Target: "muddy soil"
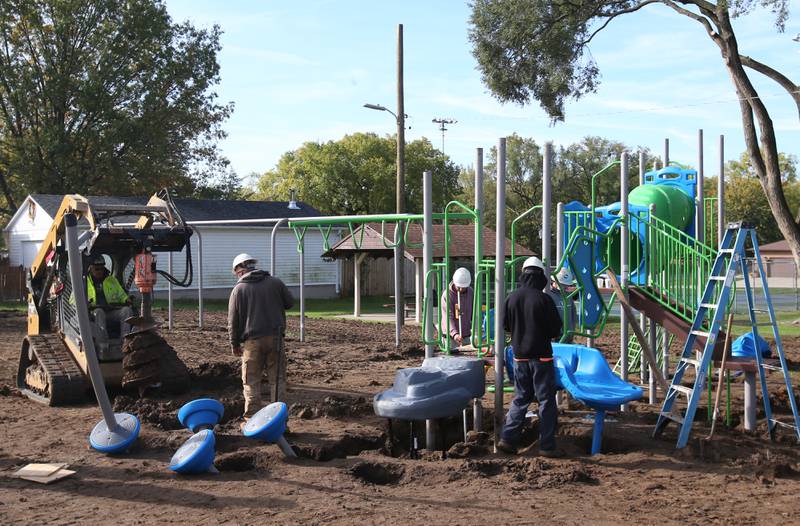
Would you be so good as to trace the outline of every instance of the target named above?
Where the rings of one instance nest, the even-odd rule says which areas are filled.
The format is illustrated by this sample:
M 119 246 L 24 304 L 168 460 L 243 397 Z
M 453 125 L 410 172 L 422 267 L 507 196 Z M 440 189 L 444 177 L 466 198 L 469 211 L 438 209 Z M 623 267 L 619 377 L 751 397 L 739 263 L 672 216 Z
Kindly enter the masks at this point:
M 341 320 L 306 320 L 306 343 L 297 342 L 298 318 L 291 318 L 287 341 L 290 419 L 286 437 L 300 457 L 288 461 L 277 447 L 245 438 L 238 429 L 243 405 L 239 361 L 229 353 L 223 313 L 207 313 L 203 330 L 196 327 L 196 312 L 179 312 L 175 329 L 163 334 L 191 370 L 191 391 L 178 396 L 152 392 L 140 400 L 128 393 L 115 393 L 114 408 L 137 414 L 143 424 L 140 438 L 132 450 L 120 456 L 104 456 L 88 448 L 87 437 L 101 413 L 88 397 L 84 405 L 50 409 L 20 396 L 14 387 L 19 348 L 26 327 L 23 315 L 0 313 L 0 524 L 86 523 L 147 524 L 151 523 L 240 524 L 269 523 L 381 524 L 391 522 L 436 524 L 521 523 L 544 521 L 557 524 L 616 523 L 702 524 L 798 522 L 796 495 L 800 489 L 800 451 L 789 433 L 781 432 L 777 444 L 766 439 L 763 419 L 756 435 L 745 434 L 740 425 L 742 378 L 733 379 L 733 427 L 718 426 L 713 441 L 701 440 L 709 432 L 702 406 L 687 449 L 675 451 L 676 428 L 670 426 L 661 439 L 650 438 L 659 406 L 633 402 L 631 411 L 608 416 L 602 454 L 589 457 L 592 417 L 577 404 L 562 403 L 558 441 L 569 457 L 549 460 L 538 455 L 535 421 L 527 431 L 518 457 L 492 453 L 493 394 L 484 397 L 484 432 L 472 433 L 464 443 L 458 418 L 445 422 L 446 451 L 409 453 L 411 431 L 407 423 L 394 422 L 391 438 L 386 421 L 373 415 L 371 396 L 391 386 L 396 369 L 418 365 L 423 355 L 416 326 L 404 328 L 402 348 L 394 349 L 393 326 Z M 190 435 L 177 421 L 177 410 L 187 401 L 202 397 L 217 398 L 226 410 L 216 429 L 218 475 L 179 476 L 166 469 L 173 453 Z M 78 474 L 47 487 L 15 479 L 9 474 L 28 462 L 67 462 Z M 777 413 L 786 413 L 790 404 L 777 376 L 769 380 Z M 615 360 L 618 355 L 618 335 L 608 335 L 596 344 Z M 800 362 L 800 338 L 784 341 L 793 367 Z

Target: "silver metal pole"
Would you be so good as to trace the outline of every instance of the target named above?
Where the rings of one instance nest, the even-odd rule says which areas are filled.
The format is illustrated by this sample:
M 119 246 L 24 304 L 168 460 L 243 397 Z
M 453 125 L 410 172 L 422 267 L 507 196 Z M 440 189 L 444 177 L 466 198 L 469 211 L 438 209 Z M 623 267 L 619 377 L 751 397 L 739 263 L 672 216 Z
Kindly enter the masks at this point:
M 433 287 L 432 284 L 427 278 L 432 268 L 433 260 L 433 229 L 432 182 L 432 171 L 424 171 L 423 176 L 423 232 L 424 236 L 423 249 L 423 279 L 425 283 L 424 297 L 425 307 L 424 329 L 423 334 L 426 342 L 431 340 L 434 329 L 432 306 Z M 425 358 L 434 357 L 434 349 L 432 344 L 425 343 Z
M 289 219 L 283 218 L 276 222 L 272 229 L 270 241 L 270 273 L 272 276 L 276 276 L 276 243 L 277 235 L 279 227 L 287 223 Z
M 433 260 L 433 215 L 432 192 L 432 171 L 423 171 L 423 232 L 424 236 L 423 249 L 423 262 L 425 286 L 424 298 L 425 308 L 423 335 L 425 343 L 425 358 L 434 357 L 434 350 L 433 345 L 427 342 L 431 341 L 434 330 L 433 317 L 433 303 L 432 299 L 434 289 L 431 282 L 426 280 L 432 268 Z M 426 436 L 426 448 L 431 451 L 435 449 L 435 420 L 426 420 L 425 424 Z
M 647 361 L 648 373 L 648 384 L 649 404 L 656 404 L 658 400 L 657 398 L 655 374 L 654 374 L 657 367 L 657 363 L 652 363 L 648 360 L 646 360 L 646 356 L 642 352 L 642 367 Z M 649 320 L 650 329 L 649 338 L 649 344 L 653 352 L 654 357 L 657 352 L 657 323 L 652 317 Z
M 399 222 L 395 224 L 394 240 L 395 246 L 393 250 L 394 260 L 394 278 L 395 310 L 395 347 L 400 348 L 401 330 L 404 320 L 404 292 L 401 288 L 401 275 L 403 271 L 403 254 L 398 242 L 403 224 Z
M 544 150 L 542 180 L 543 187 L 542 194 L 542 226 L 541 233 L 542 259 L 544 260 L 545 272 L 548 277 L 553 267 L 551 257 L 551 226 L 550 222 L 552 194 L 551 184 L 552 174 L 552 165 L 553 147 L 552 142 L 546 142 Z
M 173 330 L 173 284 L 170 282 L 168 282 L 168 330 Z M 173 256 L 172 252 L 168 252 L 168 272 L 171 276 L 173 273 Z
M 725 230 L 725 220 L 724 189 L 725 167 L 724 142 L 724 135 L 719 135 L 719 175 L 717 183 L 717 245 L 721 244 Z
M 646 169 L 645 165 L 646 159 L 645 153 L 640 151 L 639 153 L 638 160 L 639 168 L 638 166 L 639 172 L 639 185 L 642 186 L 645 182 L 644 178 Z
M 495 373 L 494 428 L 494 444 L 496 453 L 503 422 L 503 396 L 504 346 L 505 338 L 504 325 L 505 281 L 504 274 L 505 252 L 505 217 L 506 205 L 505 194 L 506 172 L 506 138 L 500 138 L 498 142 L 497 156 L 496 233 L 495 268 L 495 278 L 494 282 L 495 290 L 494 320 L 495 328 L 494 333 L 495 337 L 494 344 L 495 359 L 494 363 Z
M 475 178 L 474 177 L 475 193 L 475 200 L 474 205 L 477 216 L 477 221 L 475 225 L 474 259 L 473 274 L 473 285 L 475 291 L 477 287 L 477 277 L 479 270 L 479 264 L 482 258 L 482 245 L 483 211 L 484 206 L 483 185 L 483 148 L 477 148 L 476 153 Z M 473 427 L 475 431 L 481 431 L 482 427 L 482 402 L 480 398 L 473 399 Z M 482 310 L 478 309 L 472 316 L 479 316 Z M 478 305 L 480 305 L 480 298 L 478 298 Z M 481 323 L 478 327 L 482 327 Z
M 639 184 L 641 186 L 645 185 L 646 162 L 646 156 L 644 152 L 640 150 L 638 158 Z M 640 352 L 639 362 L 640 378 L 641 385 L 645 383 L 646 373 L 641 349 Z M 647 319 L 644 313 L 639 312 L 639 325 L 643 335 L 647 333 Z M 639 255 L 643 257 L 644 253 Z
M 203 293 L 204 284 L 203 279 L 203 251 L 202 236 L 199 229 L 195 229 L 195 234 L 197 235 L 198 243 L 198 268 L 199 272 L 198 295 L 198 327 L 202 329 L 203 327 L 204 314 Z
M 641 352 L 641 368 L 647 367 L 648 391 L 649 399 L 649 403 L 653 404 L 657 403 L 657 398 L 655 374 L 657 363 L 650 363 L 650 359 L 646 359 L 645 353 Z M 653 351 L 654 358 L 657 353 L 657 323 L 653 318 L 649 318 L 649 333 L 648 337 L 650 349 Z M 655 204 L 649 205 L 649 216 L 652 217 L 655 215 Z M 656 277 L 652 275 L 654 269 L 650 270 L 649 280 L 653 281 Z M 662 272 L 662 269 L 656 269 L 658 272 Z
M 663 168 L 665 168 L 669 165 L 670 159 L 670 157 L 669 138 L 665 138 L 664 141 L 664 153 L 663 164 L 664 162 Z
M 757 426 L 757 413 L 756 390 L 756 376 L 755 372 L 749 371 L 744 372 L 744 429 L 747 431 L 754 431 Z M 755 352 L 761 352 L 758 348 Z
M 661 347 L 662 345 L 662 373 L 665 379 L 669 381 L 670 360 L 669 357 L 669 342 L 668 333 L 666 330 L 662 330 Z
M 300 241 L 299 270 L 299 285 L 300 307 L 300 321 L 299 338 L 300 342 L 305 342 L 305 292 L 304 288 L 305 284 L 305 252 L 304 248 L 305 244 L 305 240 L 303 236 Z
M 696 204 L 695 235 L 696 239 L 702 243 L 705 241 L 704 236 L 705 231 L 704 224 L 704 148 L 703 129 L 698 129 L 698 161 L 696 187 Z
M 629 279 L 629 266 L 628 262 L 629 242 L 628 185 L 628 153 L 623 151 L 621 155 L 620 172 L 620 214 L 623 220 L 620 226 L 620 284 L 623 288 L 627 287 Z M 621 379 L 628 382 L 628 326 L 627 315 L 625 309 L 620 309 L 620 332 L 621 372 Z M 622 410 L 626 410 L 626 404 L 623 404 Z
M 69 267 L 72 287 L 74 295 L 79 328 L 81 345 L 84 352 L 91 382 L 108 430 L 112 432 L 116 431 L 118 426 L 104 383 L 92 336 L 85 286 L 82 269 L 82 258 L 78 244 L 77 219 L 74 214 L 70 213 L 64 215 Z
M 556 243 L 555 241 L 556 251 L 555 266 L 563 259 L 564 239 L 564 202 L 557 202 L 556 221 Z

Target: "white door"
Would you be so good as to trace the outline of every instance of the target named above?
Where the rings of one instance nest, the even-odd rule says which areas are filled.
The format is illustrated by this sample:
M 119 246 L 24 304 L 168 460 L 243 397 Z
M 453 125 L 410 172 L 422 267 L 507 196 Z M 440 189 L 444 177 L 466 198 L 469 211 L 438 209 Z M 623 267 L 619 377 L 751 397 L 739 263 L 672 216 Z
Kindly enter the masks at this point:
M 34 261 L 38 253 L 41 246 L 41 241 L 22 241 L 22 261 L 22 266 L 26 268 L 30 268 Z

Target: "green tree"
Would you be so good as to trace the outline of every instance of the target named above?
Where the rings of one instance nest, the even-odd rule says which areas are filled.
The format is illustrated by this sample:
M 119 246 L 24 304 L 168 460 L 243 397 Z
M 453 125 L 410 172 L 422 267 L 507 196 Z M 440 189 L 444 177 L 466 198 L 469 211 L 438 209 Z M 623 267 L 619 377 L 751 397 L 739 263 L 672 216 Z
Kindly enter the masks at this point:
M 395 211 L 396 171 L 396 138 L 382 137 L 372 133 L 354 133 L 339 140 L 324 143 L 306 142 L 296 150 L 285 153 L 274 168 L 260 177 L 254 197 L 260 199 L 288 199 L 291 189 L 297 190 L 300 199 L 327 214 L 367 214 L 390 213 Z M 440 209 L 459 192 L 459 169 L 424 137 L 407 144 L 405 150 L 406 181 L 405 196 L 407 210 L 421 213 L 423 205 L 422 186 L 422 172 L 428 170 L 433 172 L 433 203 L 435 208 Z
M 588 204 L 591 199 L 591 177 L 611 162 L 619 160 L 622 152 L 631 150 L 623 143 L 595 136 L 587 136 L 579 142 L 565 147 L 554 148 L 553 156 L 552 193 L 552 210 L 551 225 L 555 221 L 556 203 L 576 200 Z M 539 145 L 533 138 L 524 138 L 515 134 L 506 138 L 507 173 L 506 178 L 506 232 L 510 234 L 510 225 L 515 218 L 542 201 L 542 177 L 544 145 Z M 620 186 L 619 167 L 613 167 L 596 179 L 596 199 L 599 206 L 619 201 Z M 541 212 L 537 211 L 518 222 L 518 241 L 538 254 L 541 246 Z M 497 150 L 493 147 L 489 152 L 485 167 L 484 196 L 495 196 L 496 189 Z M 468 203 L 474 203 L 474 171 L 464 172 L 460 175 L 464 189 L 461 199 Z M 490 197 L 484 204 L 484 223 L 491 228 L 496 228 L 496 203 Z M 638 184 L 638 154 L 629 156 L 629 189 Z M 647 159 L 651 152 L 643 149 Z
M 182 195 L 197 191 L 206 195 L 220 195 L 236 191 L 235 177 L 215 145 L 225 135 L 220 126 L 232 110 L 232 104 L 220 105 L 212 88 L 219 82 L 219 27 L 200 31 L 187 22 L 174 24 L 161 0 L 7 0 L 0 3 L 0 190 L 5 202 L 0 214 L 13 214 L 20 197 L 28 193 L 147 194 L 161 186 L 174 186 Z
M 565 119 L 564 104 L 568 98 L 579 98 L 594 91 L 599 81 L 599 71 L 589 52 L 591 40 L 616 17 L 633 13 L 650 4 L 659 3 L 700 24 L 714 44 L 718 46 L 721 57 L 739 97 L 744 136 L 751 163 L 778 226 L 793 252 L 796 264 L 800 265 L 800 230 L 783 191 L 775 133 L 771 118 L 745 68 L 764 75 L 786 90 L 800 111 L 800 87 L 781 72 L 740 52 L 731 19 L 748 14 L 758 7 L 773 10 L 777 30 L 783 32 L 788 14 L 788 0 L 735 0 L 714 2 L 707 0 L 599 0 L 583 2 L 567 2 L 548 0 L 473 0 L 469 36 L 485 83 L 499 100 L 526 104 L 536 100 L 555 122 Z
M 767 203 L 767 199 L 762 190 L 748 153 L 744 151 L 738 160 L 728 162 L 726 166 L 725 197 L 725 214 L 728 221 L 748 220 L 754 223 L 757 227 L 757 235 L 760 243 L 769 243 L 782 239 L 782 235 Z M 779 161 L 783 190 L 790 208 L 800 215 L 800 182 L 797 178 L 797 160 L 796 156 L 779 153 Z M 716 177 L 707 184 L 709 191 L 709 197 L 716 196 Z

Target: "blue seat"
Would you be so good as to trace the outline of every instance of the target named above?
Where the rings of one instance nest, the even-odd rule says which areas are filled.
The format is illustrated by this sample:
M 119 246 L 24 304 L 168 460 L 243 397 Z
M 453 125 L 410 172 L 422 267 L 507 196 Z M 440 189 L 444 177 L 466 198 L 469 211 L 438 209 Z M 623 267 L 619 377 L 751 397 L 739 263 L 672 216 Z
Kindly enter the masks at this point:
M 556 381 L 559 388 L 567 390 L 574 398 L 596 411 L 591 453 L 596 455 L 600 450 L 604 421 L 606 411 L 618 409 L 620 405 L 640 399 L 643 395 L 643 389 L 620 379 L 612 370 L 599 350 L 576 344 L 553 343 L 553 351 L 556 368 Z

